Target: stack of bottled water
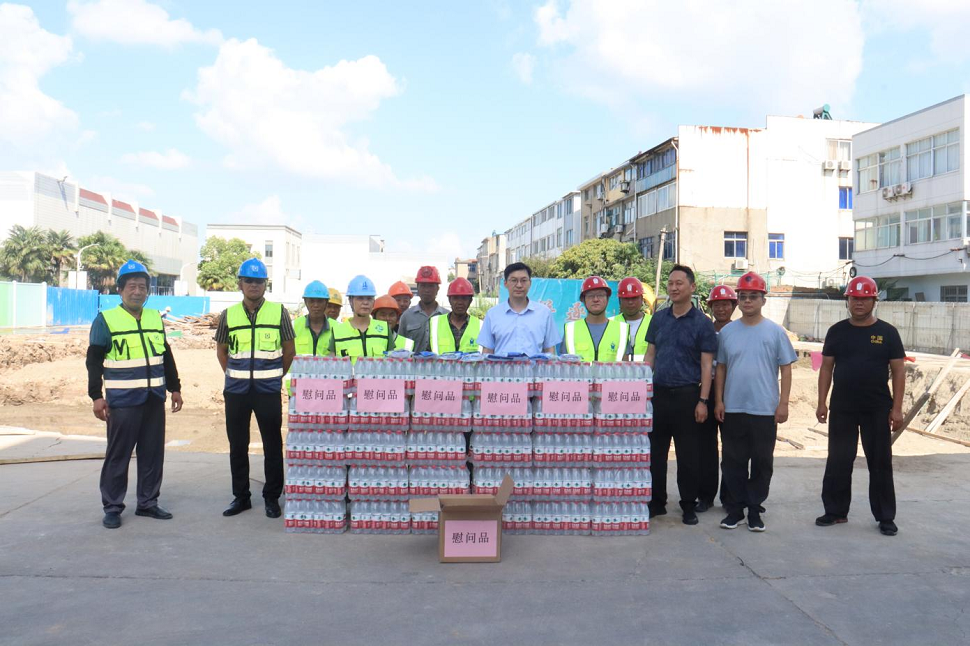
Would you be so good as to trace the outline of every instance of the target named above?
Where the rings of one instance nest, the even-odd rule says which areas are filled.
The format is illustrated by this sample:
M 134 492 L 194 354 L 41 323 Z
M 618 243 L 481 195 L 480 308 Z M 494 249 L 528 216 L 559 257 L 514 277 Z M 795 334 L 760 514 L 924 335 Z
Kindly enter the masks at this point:
M 617 503 L 605 502 L 591 504 L 591 533 L 595 536 L 613 536 L 644 535 L 649 534 L 649 508 L 647 503 L 639 502 L 623 502 Z
M 482 361 L 468 363 L 475 366 L 477 385 L 474 392 L 480 393 L 473 401 L 472 410 L 472 426 L 475 431 L 484 432 L 531 433 L 533 422 L 533 403 L 532 396 L 535 383 L 532 364 L 526 359 L 512 359 L 490 356 Z M 481 386 L 487 383 L 526 384 L 525 409 L 523 415 L 503 415 L 483 414 L 481 408 L 482 403 Z M 500 397 L 509 396 L 514 399 L 520 395 L 497 395 Z
M 346 433 L 338 431 L 312 430 L 291 430 L 287 433 L 286 442 L 286 457 L 290 466 L 297 464 L 305 464 L 323 466 L 343 465 L 346 460 Z
M 515 501 L 507 503 L 503 510 L 502 518 L 503 528 L 503 532 L 510 534 L 527 534 L 532 533 L 533 519 L 533 511 L 534 503 L 526 501 Z
M 647 502 L 651 501 L 652 487 L 651 473 L 649 469 L 625 469 L 604 468 L 593 470 L 593 500 L 599 502 L 618 501 Z
M 593 460 L 593 435 L 574 433 L 543 433 L 535 432 L 534 439 L 533 458 L 536 466 L 560 466 L 577 467 L 592 466 Z
M 355 501 L 350 503 L 350 532 L 356 534 L 410 534 L 410 514 L 407 502 L 379 501 Z
M 464 437 L 460 434 L 443 432 L 412 432 L 407 436 L 406 462 L 410 466 L 464 466 L 467 457 Z
M 497 493 L 504 477 L 507 475 L 511 476 L 514 482 L 514 488 L 509 500 L 516 501 L 529 501 L 533 500 L 534 473 L 532 468 L 488 467 L 474 468 L 472 487 L 473 493 L 491 495 Z
M 404 467 L 350 467 L 348 474 L 348 494 L 351 501 L 407 501 L 409 496 L 408 479 L 408 470 Z
M 347 492 L 347 471 L 345 467 L 320 466 L 301 463 L 290 464 L 286 474 L 285 489 L 287 501 L 336 500 L 342 501 L 345 497 Z
M 586 502 L 536 502 L 534 506 L 531 534 L 560 535 L 590 535 L 591 518 L 590 505 Z
M 534 426 L 535 433 L 592 433 L 594 424 L 593 411 L 593 401 L 589 394 L 593 383 L 591 366 L 576 355 L 563 355 L 557 358 L 535 361 L 535 375 Z M 551 398 L 575 397 L 574 384 L 580 381 L 587 392 L 587 407 L 583 413 L 566 414 L 543 412 L 543 394 Z M 568 389 L 565 382 L 573 382 Z
M 438 512 L 410 512 L 410 530 L 412 534 L 436 534 L 438 530 Z
M 411 411 L 410 400 L 406 397 L 403 412 L 358 412 L 358 397 L 362 396 L 358 391 L 357 396 L 350 400 L 348 418 L 348 428 L 353 431 L 382 431 L 402 433 L 408 431 Z
M 469 494 L 470 475 L 466 466 L 458 467 L 409 467 L 409 492 L 411 497 L 419 497 L 436 496 L 442 494 Z
M 288 495 L 284 517 L 284 527 L 286 532 L 303 533 L 342 533 L 346 530 L 347 522 L 347 503 L 343 500 L 291 500 Z
M 645 433 L 613 433 L 611 434 L 597 434 L 593 436 L 592 449 L 592 458 L 594 466 L 639 467 L 650 467 L 650 444 L 649 435 Z
M 533 454 L 533 438 L 530 434 L 508 433 L 476 433 L 472 434 L 470 441 L 469 456 L 473 464 L 477 466 L 532 466 Z
M 593 364 L 592 368 L 594 381 L 593 386 L 593 413 L 596 432 L 611 433 L 615 432 L 638 433 L 648 433 L 652 425 L 652 370 L 649 365 L 641 362 L 628 362 L 606 363 L 599 362 Z M 644 382 L 646 386 L 646 414 L 623 414 L 603 412 L 602 400 L 604 383 L 609 381 L 628 382 Z
M 346 439 L 345 460 L 349 466 L 367 466 L 372 465 L 395 466 L 405 466 L 406 437 L 404 433 L 364 432 L 352 432 L 347 433 Z
M 592 477 L 591 470 L 587 468 L 542 468 L 536 467 L 534 471 L 533 500 L 538 501 L 590 501 L 592 494 Z

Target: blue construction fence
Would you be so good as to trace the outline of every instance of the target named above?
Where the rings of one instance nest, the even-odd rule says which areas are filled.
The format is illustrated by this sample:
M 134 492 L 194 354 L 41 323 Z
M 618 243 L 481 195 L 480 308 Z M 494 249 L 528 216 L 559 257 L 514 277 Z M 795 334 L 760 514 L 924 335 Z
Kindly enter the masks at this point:
M 149 297 L 144 306 L 164 312 L 170 307 L 169 315 L 174 317 L 195 316 L 210 313 L 210 297 L 176 296 L 164 296 L 154 295 Z M 99 306 L 100 310 L 110 309 L 120 304 L 121 300 L 119 295 L 99 295 Z
M 567 322 L 578 320 L 586 316 L 585 306 L 579 301 L 582 280 L 570 279 L 533 278 L 529 294 L 530 299 L 544 304 L 550 308 L 557 326 L 561 330 Z M 606 311 L 606 316 L 613 316 L 619 313 L 619 302 L 617 297 L 618 287 L 618 281 L 607 281 L 612 291 Z M 508 292 L 505 286 L 501 283 L 498 301 L 502 302 L 508 299 Z

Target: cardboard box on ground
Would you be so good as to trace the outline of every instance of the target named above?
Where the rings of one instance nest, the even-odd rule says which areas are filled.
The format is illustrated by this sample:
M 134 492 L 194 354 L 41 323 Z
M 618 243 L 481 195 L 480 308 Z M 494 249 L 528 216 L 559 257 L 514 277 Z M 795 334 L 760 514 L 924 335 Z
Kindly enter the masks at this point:
M 516 484 L 510 476 L 506 475 L 496 494 L 444 494 L 431 498 L 412 498 L 409 503 L 410 511 L 415 513 L 439 512 L 439 559 L 441 563 L 464 562 L 499 562 L 501 558 L 502 512 Z

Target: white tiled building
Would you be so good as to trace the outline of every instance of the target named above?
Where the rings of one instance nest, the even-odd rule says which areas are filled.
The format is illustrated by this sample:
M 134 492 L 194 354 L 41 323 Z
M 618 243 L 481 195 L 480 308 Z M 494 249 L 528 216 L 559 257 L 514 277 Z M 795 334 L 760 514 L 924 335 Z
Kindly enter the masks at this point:
M 970 237 L 967 202 L 968 192 L 964 140 L 969 108 L 966 94 L 856 134 L 852 139 L 856 166 L 854 183 L 855 271 L 862 275 L 896 280 L 896 287 L 908 290 L 906 296 L 914 300 L 967 302 L 970 283 L 968 248 Z
M 302 233 L 284 225 L 226 224 L 208 224 L 206 230 L 206 237 L 218 237 L 226 239 L 239 238 L 249 244 L 251 252 L 257 252 L 266 265 L 269 278 L 267 291 L 272 298 L 283 299 L 288 296 L 297 296 L 302 288 L 301 275 Z

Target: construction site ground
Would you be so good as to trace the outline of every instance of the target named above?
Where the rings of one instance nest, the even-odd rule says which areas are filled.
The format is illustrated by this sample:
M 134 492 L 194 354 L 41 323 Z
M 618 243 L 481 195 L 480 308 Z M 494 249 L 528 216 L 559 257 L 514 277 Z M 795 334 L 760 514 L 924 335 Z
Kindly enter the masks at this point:
M 970 642 L 970 447 L 906 432 L 894 446 L 899 536 L 880 536 L 868 508 L 866 467 L 859 450 L 850 522 L 830 528 L 815 527 L 827 443 L 814 419 L 816 375 L 807 355 L 819 345 L 799 343 L 790 421 L 779 429 L 779 440 L 764 534 L 719 529 L 720 507 L 706 512 L 697 527 L 683 526 L 676 511 L 675 473 L 670 474 L 671 514 L 652 520 L 650 537 L 505 536 L 501 564 L 438 564 L 436 537 L 287 534 L 259 508 L 230 519 L 220 513 L 231 497 L 219 373 L 209 331 L 172 340 L 182 378 L 186 410 L 168 417 L 167 450 L 161 503 L 176 515 L 170 522 L 133 516 L 134 462 L 123 528 L 111 532 L 100 527 L 99 459 L 2 465 L 3 459 L 93 454 L 103 451 L 104 426 L 91 415 L 84 368 L 85 331 L 65 335 L 0 335 L 0 428 L 0 504 L 0 644 L 287 644 L 291 643 L 554 644 L 961 644 Z M 909 368 L 907 403 L 924 391 L 947 358 L 916 354 Z M 970 376 L 969 368 L 958 364 L 914 425 L 923 429 Z M 970 396 L 936 432 L 970 441 Z M 258 493 L 262 476 L 258 444 L 253 444 L 253 489 Z

